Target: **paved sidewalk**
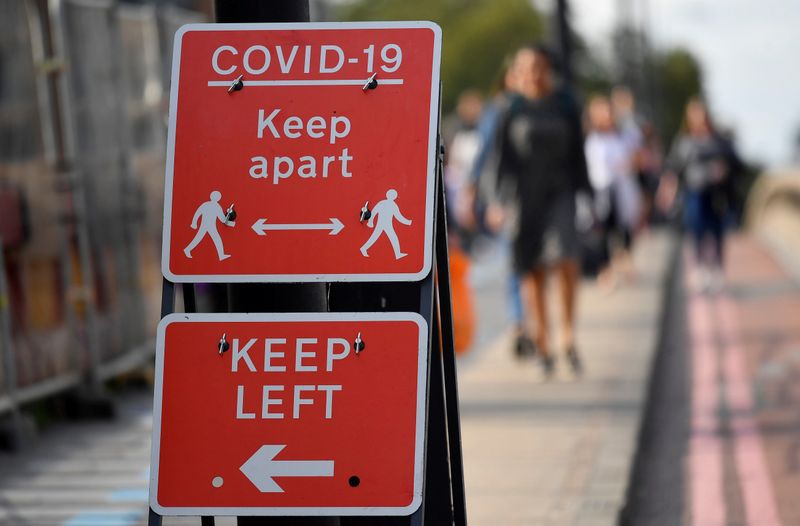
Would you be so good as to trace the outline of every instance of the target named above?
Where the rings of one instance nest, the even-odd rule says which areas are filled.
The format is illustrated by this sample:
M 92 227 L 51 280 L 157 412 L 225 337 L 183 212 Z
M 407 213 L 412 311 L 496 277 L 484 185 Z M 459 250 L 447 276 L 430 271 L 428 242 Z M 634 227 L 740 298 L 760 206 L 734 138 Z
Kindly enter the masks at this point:
M 126 393 L 118 398 L 118 418 L 112 421 L 63 422 L 45 430 L 32 447 L 17 454 L 0 453 L 0 526 L 141 526 L 147 523 L 150 438 L 152 426 L 152 394 L 147 391 Z M 169 517 L 164 519 L 164 526 L 199 526 L 200 518 Z M 236 520 L 225 518 L 217 520 L 217 526 L 234 526 Z
M 672 241 L 661 233 L 641 241 L 638 262 L 642 272 L 639 281 L 608 296 L 587 285 L 581 296 L 580 341 L 586 367 L 585 377 L 576 380 L 562 367 L 554 380 L 544 383 L 539 370 L 531 363 L 518 364 L 510 358 L 508 337 L 496 338 L 503 326 L 501 272 L 506 270 L 493 259 L 478 295 L 479 309 L 487 316 L 477 336 L 482 340 L 470 356 L 460 362 L 465 457 L 470 525 L 613 524 L 623 500 L 634 451 L 661 307 L 661 291 Z M 0 525 L 135 526 L 146 522 L 149 442 L 152 418 L 150 393 L 128 393 L 120 399 L 120 418 L 112 422 L 61 423 L 46 431 L 33 447 L 19 455 L 0 454 Z M 167 518 L 164 525 L 199 524 L 198 518 Z M 230 525 L 236 522 L 230 518 L 218 518 L 217 524 Z
M 635 453 L 640 421 L 647 394 L 647 383 L 659 332 L 664 286 L 675 239 L 660 231 L 641 237 L 636 250 L 637 281 L 608 294 L 589 282 L 581 290 L 578 330 L 580 349 L 584 357 L 585 373 L 579 379 L 573 376 L 562 359 L 555 378 L 546 382 L 535 363 L 520 363 L 512 357 L 508 333 L 462 364 L 459 373 L 468 515 L 471 525 L 613 525 L 624 502 L 627 484 Z M 556 304 L 551 306 L 552 313 L 557 314 Z

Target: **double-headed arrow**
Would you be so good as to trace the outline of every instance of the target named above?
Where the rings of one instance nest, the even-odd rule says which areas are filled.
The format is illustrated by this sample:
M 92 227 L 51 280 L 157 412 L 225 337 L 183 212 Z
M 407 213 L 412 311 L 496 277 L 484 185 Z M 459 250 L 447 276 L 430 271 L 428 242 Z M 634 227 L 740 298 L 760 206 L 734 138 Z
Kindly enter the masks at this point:
M 330 460 L 324 461 L 278 460 L 273 460 L 287 445 L 263 445 L 240 467 L 240 471 L 263 493 L 284 493 L 283 489 L 275 482 L 274 477 L 332 477 L 334 473 L 334 461 Z
M 260 218 L 250 227 L 259 235 L 265 235 L 267 230 L 330 230 L 329 235 L 336 235 L 344 228 L 344 224 L 336 218 L 330 218 L 328 223 L 310 224 L 269 224 L 265 218 Z

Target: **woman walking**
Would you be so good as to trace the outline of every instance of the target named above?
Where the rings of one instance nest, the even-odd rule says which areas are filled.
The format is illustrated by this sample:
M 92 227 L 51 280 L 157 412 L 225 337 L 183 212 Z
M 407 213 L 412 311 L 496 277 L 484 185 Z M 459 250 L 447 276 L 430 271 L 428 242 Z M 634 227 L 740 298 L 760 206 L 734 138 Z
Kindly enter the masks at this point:
M 567 359 L 575 370 L 581 368 L 574 331 L 576 295 L 579 279 L 578 251 L 579 241 L 575 225 L 576 193 L 580 190 L 591 192 L 585 162 L 579 108 L 571 96 L 555 86 L 552 58 L 548 51 L 538 46 L 529 46 L 518 51 L 512 63 L 519 93 L 511 103 L 498 131 L 496 146 L 497 161 L 495 196 L 487 211 L 487 222 L 496 226 L 501 224 L 511 233 L 513 268 L 521 278 L 521 289 L 529 334 L 532 334 L 545 374 L 551 374 L 554 369 L 546 304 L 546 284 L 548 275 L 552 270 L 560 280 L 560 302 L 562 310 L 562 343 Z
M 724 221 L 729 208 L 730 186 L 734 174 L 741 163 L 731 144 L 717 132 L 704 102 L 697 98 L 692 98 L 686 106 L 683 128 L 674 141 L 666 162 L 667 170 L 662 177 L 659 200 L 662 207 L 670 208 L 674 203 L 679 187 L 683 188 L 682 194 L 686 226 L 692 237 L 696 261 L 700 271 L 691 277 L 694 287 L 700 290 L 716 290 L 722 286 L 723 279 L 722 268 L 724 260 Z

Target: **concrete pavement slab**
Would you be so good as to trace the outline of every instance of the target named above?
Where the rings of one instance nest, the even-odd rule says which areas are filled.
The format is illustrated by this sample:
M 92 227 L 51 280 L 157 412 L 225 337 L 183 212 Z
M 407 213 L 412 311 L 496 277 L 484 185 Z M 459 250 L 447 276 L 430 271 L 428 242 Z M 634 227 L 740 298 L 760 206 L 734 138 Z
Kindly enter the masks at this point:
M 614 524 L 623 504 L 633 460 L 648 378 L 658 336 L 663 289 L 675 240 L 666 232 L 651 232 L 639 240 L 635 256 L 638 279 L 609 294 L 588 281 L 580 291 L 578 342 L 585 364 L 584 375 L 574 376 L 562 359 L 553 378 L 545 380 L 535 363 L 518 361 L 511 353 L 511 332 L 502 335 L 459 367 L 459 375 L 468 515 L 471 524 L 584 525 Z M 553 327 L 557 327 L 557 305 L 549 305 L 556 318 Z

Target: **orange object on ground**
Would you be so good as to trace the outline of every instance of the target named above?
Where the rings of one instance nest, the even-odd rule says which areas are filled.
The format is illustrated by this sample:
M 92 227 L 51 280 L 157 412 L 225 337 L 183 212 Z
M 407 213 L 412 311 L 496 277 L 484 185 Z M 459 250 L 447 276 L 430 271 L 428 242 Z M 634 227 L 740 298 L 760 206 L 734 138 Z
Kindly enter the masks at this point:
M 449 251 L 451 286 L 455 349 L 457 354 L 462 354 L 468 350 L 473 340 L 475 329 L 475 317 L 472 293 L 468 280 L 470 262 L 465 253 L 459 248 L 451 244 Z

